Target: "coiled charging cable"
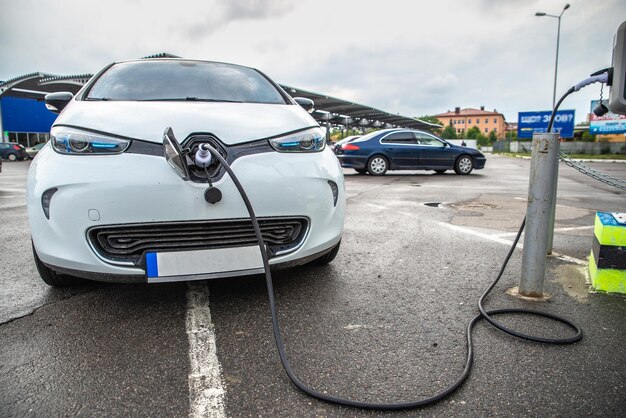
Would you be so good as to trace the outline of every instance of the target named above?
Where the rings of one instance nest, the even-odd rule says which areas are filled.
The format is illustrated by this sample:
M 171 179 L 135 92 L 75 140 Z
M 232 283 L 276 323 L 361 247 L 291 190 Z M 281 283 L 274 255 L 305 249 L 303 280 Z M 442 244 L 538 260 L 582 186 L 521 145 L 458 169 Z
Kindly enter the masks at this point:
M 526 309 L 510 308 L 491 310 L 485 310 L 484 303 L 488 295 L 500 280 L 524 230 L 526 217 L 522 222 L 511 247 L 496 278 L 480 297 L 477 304 L 480 313 L 470 320 L 466 328 L 467 352 L 463 372 L 451 385 L 432 396 L 412 401 L 392 403 L 381 403 L 361 401 L 343 398 L 319 392 L 308 387 L 293 373 L 286 354 L 276 313 L 274 287 L 267 252 L 256 216 L 249 199 L 243 187 L 227 162 L 214 147 L 207 144 L 208 149 L 214 157 L 222 164 L 234 183 L 245 204 L 251 220 L 261 254 L 264 268 L 270 308 L 273 331 L 280 359 L 286 373 L 294 385 L 303 392 L 317 399 L 327 402 L 357 408 L 379 410 L 400 410 L 421 407 L 434 403 L 448 396 L 461 386 L 469 375 L 473 361 L 473 350 L 472 331 L 475 324 L 482 318 L 498 329 L 511 335 L 526 340 L 551 344 L 570 344 L 581 340 L 583 335 L 581 328 L 567 319 L 551 313 Z M 496 321 L 493 316 L 503 314 L 527 314 L 547 318 L 563 323 L 574 331 L 574 336 L 561 338 L 551 338 L 524 334 L 511 329 Z M 564 99 L 570 94 L 589 84 L 596 82 L 606 83 L 609 76 L 608 70 L 606 74 L 599 72 L 584 80 L 568 90 L 559 101 L 553 110 L 548 127 L 548 132 L 551 131 L 557 110 Z

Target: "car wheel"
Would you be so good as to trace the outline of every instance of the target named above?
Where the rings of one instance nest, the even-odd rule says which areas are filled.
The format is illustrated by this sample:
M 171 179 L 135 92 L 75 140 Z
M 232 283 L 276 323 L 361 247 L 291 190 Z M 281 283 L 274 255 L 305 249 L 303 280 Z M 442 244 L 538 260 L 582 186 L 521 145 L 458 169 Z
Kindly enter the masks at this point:
M 372 157 L 369 161 L 367 166 L 367 170 L 371 175 L 378 176 L 384 175 L 388 169 L 388 161 L 383 155 L 377 155 Z
M 359 175 L 363 175 L 367 173 L 367 170 L 365 169 L 355 169 L 355 170 Z
M 470 174 L 473 169 L 473 161 L 471 157 L 467 155 L 463 155 L 459 157 L 455 163 L 454 170 L 458 175 L 466 175 Z
M 435 173 L 439 175 L 443 174 L 447 171 L 445 170 L 435 170 Z
M 10 161 L 15 161 L 17 160 L 17 156 L 15 154 L 11 153 L 10 155 L 9 153 L 7 159 Z
M 340 247 L 341 241 L 331 250 L 331 251 L 316 259 L 311 262 L 310 264 L 316 265 L 320 266 L 328 264 L 334 260 L 338 253 Z
M 43 262 L 39 259 L 33 243 L 32 246 L 33 255 L 35 262 L 36 268 L 42 280 L 48 285 L 54 287 L 65 287 L 74 285 L 84 283 L 83 279 L 61 274 L 59 274 L 53 270 L 43 264 Z

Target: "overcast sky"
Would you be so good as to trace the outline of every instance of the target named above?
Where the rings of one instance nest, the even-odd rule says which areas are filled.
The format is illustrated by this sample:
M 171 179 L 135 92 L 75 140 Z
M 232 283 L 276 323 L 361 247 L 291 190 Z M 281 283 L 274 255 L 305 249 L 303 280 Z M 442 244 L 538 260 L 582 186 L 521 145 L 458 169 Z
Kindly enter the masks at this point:
M 442 113 L 457 106 L 496 109 L 510 122 L 516 122 L 518 111 L 548 110 L 552 104 L 557 27 L 557 18 L 533 16 L 538 11 L 559 15 L 567 1 L 543 0 L 386 0 L 382 1 L 356 0 L 197 0 L 112 0 L 100 1 L 78 0 L 0 0 L 0 81 L 34 71 L 58 74 L 94 73 L 109 63 L 166 51 L 184 57 L 237 63 L 258 68 L 278 82 L 360 103 L 408 116 Z M 613 37 L 619 25 L 626 17 L 626 0 L 570 0 L 571 6 L 562 17 L 557 96 L 592 72 L 610 65 Z M 600 97 L 599 85 L 593 85 L 565 101 L 562 109 L 576 109 L 576 122 L 584 121 L 592 100 Z

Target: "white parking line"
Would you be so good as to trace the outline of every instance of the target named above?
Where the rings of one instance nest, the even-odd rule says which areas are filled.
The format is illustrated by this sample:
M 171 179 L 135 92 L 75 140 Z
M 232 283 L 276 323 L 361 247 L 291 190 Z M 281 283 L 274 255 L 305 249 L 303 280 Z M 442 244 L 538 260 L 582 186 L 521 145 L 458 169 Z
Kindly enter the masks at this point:
M 455 225 L 448 224 L 443 222 L 436 222 L 440 225 L 456 231 L 461 232 L 478 237 L 495 242 L 510 246 L 514 243 L 513 242 L 499 237 L 499 235 L 492 235 L 483 233 L 470 229 L 462 227 Z M 588 263 L 584 260 L 558 253 L 553 251 L 551 255 L 552 256 L 561 260 L 580 265 L 586 266 Z M 523 249 L 523 244 L 519 243 L 516 246 L 517 249 Z M 516 235 L 517 233 L 513 234 Z
M 205 280 L 195 282 L 188 282 L 187 295 L 188 307 L 186 319 L 186 329 L 189 341 L 190 374 L 188 378 L 189 386 L 189 398 L 190 404 L 189 417 L 209 417 L 218 418 L 225 417 L 225 392 L 220 365 L 216 352 L 216 340 L 209 307 L 209 291 Z
M 555 228 L 554 231 L 557 232 L 563 232 L 581 230 L 589 229 L 593 229 L 594 228 L 593 224 L 588 226 L 571 227 Z M 494 236 L 501 237 L 510 236 L 514 236 L 518 233 L 516 232 L 508 232 L 504 233 L 494 234 Z
M 483 239 L 509 246 L 513 245 L 513 241 L 507 239 L 501 238 L 502 234 L 489 234 L 463 227 L 438 221 L 433 221 L 439 225 L 452 230 L 474 236 Z M 380 209 L 397 213 L 405 216 L 418 217 L 424 221 L 428 221 L 417 213 L 412 213 L 399 210 L 382 205 L 353 199 L 356 202 Z M 568 262 L 580 265 L 587 265 L 587 261 L 558 253 L 552 251 L 552 256 Z M 517 249 L 523 249 L 523 244 L 519 242 L 516 246 Z M 571 230 L 568 228 L 562 228 L 559 230 Z M 573 228 L 584 228 L 582 227 L 570 227 Z M 518 233 L 512 233 L 512 235 L 516 235 Z
M 484 239 L 509 246 L 513 245 L 513 241 L 508 240 L 501 238 L 496 235 L 487 234 L 471 229 L 455 225 L 450 224 L 443 222 L 437 222 L 437 224 L 457 232 L 461 232 L 470 235 Z M 518 243 L 516 248 L 523 249 L 523 244 Z

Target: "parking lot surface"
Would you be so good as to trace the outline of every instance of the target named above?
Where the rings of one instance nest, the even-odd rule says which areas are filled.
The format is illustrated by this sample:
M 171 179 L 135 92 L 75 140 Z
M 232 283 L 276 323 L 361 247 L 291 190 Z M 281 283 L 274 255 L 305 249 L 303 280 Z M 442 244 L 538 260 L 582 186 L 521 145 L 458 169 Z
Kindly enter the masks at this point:
M 549 257 L 546 278 L 547 302 L 522 301 L 506 292 L 519 282 L 521 250 L 516 251 L 502 280 L 487 302 L 488 308 L 519 307 L 542 309 L 567 317 L 583 327 L 583 342 L 566 346 L 549 346 L 519 341 L 480 322 L 475 331 L 475 363 L 471 375 L 461 389 L 439 403 L 419 410 L 383 413 L 334 406 L 308 398 L 290 384 L 278 360 L 271 329 L 264 278 L 260 276 L 185 283 L 152 285 L 116 285 L 95 283 L 68 289 L 50 289 L 39 279 L 32 259 L 25 204 L 25 182 L 29 162 L 6 162 L 0 178 L 0 416 L 108 415 L 199 416 L 522 416 L 623 416 L 626 410 L 626 297 L 589 292 L 585 279 L 586 260 L 591 249 L 595 211 L 626 211 L 626 194 L 561 165 L 553 256 Z M 468 176 L 427 172 L 391 172 L 381 178 L 346 171 L 347 216 L 341 251 L 328 267 L 306 266 L 274 274 L 279 318 L 292 367 L 302 380 L 319 391 L 369 401 L 389 402 L 428 397 L 451 383 L 462 371 L 465 352 L 465 326 L 477 312 L 476 301 L 497 273 L 525 213 L 530 160 L 488 155 L 487 167 Z M 501 320 L 520 330 L 544 335 L 569 333 L 564 327 L 535 318 L 509 316 Z M 626 163 L 589 163 L 616 178 L 626 178 Z

